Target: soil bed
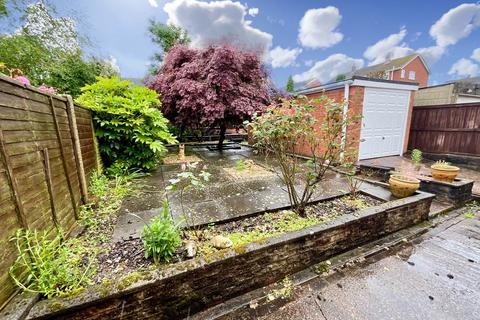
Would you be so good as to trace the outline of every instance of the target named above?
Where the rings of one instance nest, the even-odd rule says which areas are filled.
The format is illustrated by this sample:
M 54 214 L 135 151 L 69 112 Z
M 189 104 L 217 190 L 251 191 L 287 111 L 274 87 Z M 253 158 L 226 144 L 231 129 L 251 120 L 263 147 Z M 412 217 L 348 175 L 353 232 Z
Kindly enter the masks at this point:
M 330 221 L 339 216 L 354 213 L 359 210 L 380 204 L 382 201 L 364 194 L 358 194 L 355 198 L 348 196 L 332 199 L 308 206 L 306 217 L 301 217 L 292 211 L 288 210 L 275 211 L 223 224 L 209 226 L 196 231 L 191 230 L 185 231 L 182 238 L 185 240 L 194 239 L 198 246 L 198 255 L 206 258 L 219 250 L 211 246 L 210 239 L 217 235 L 222 235 L 232 240 L 235 249 L 251 242 L 259 242 L 289 232 L 303 229 L 310 226 Z M 168 264 L 164 262 L 159 266 L 155 266 L 152 261 L 145 259 L 142 239 L 132 239 L 109 244 L 105 251 L 97 257 L 98 267 L 95 283 L 99 283 L 106 278 L 117 278 L 133 272 L 151 269 L 169 265 L 186 260 L 182 247 L 179 248 L 173 258 Z

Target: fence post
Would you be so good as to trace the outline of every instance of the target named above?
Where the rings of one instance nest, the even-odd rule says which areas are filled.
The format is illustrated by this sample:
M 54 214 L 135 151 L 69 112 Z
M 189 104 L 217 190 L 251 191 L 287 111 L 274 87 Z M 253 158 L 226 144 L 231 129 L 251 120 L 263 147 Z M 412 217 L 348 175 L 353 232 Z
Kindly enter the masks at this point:
M 18 219 L 23 229 L 28 229 L 28 227 L 24 210 L 23 205 L 21 201 L 17 186 L 16 181 L 13 175 L 13 172 L 9 158 L 6 151 L 4 139 L 3 132 L 4 131 L 0 130 L 0 152 L 6 167 L 7 179 L 9 183 L 11 189 L 14 196 L 15 204 L 15 210 L 17 214 Z
M 83 204 L 88 203 L 88 190 L 85 172 L 81 147 L 76 119 L 75 110 L 75 106 L 72 97 L 69 95 L 64 95 L 67 100 L 67 110 L 69 119 L 72 141 L 73 144 L 77 170 L 80 186 Z
M 70 176 L 68 172 L 68 168 L 66 162 L 64 147 L 59 126 L 58 121 L 56 114 L 53 98 L 49 95 L 49 102 L 54 122 L 56 134 L 58 139 L 62 163 L 65 174 L 71 200 L 75 218 L 77 221 L 79 218 L 78 211 L 74 196 L 73 191 L 72 185 L 70 180 Z

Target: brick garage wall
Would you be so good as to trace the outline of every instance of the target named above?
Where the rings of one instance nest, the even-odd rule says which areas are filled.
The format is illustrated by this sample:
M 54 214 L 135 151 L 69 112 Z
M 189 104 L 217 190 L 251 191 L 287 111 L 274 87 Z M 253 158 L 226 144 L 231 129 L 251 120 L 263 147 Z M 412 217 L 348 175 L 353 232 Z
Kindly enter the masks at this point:
M 81 320 L 94 319 L 173 319 L 182 318 L 236 296 L 279 280 L 286 276 L 340 253 L 399 230 L 427 220 L 430 205 L 434 195 L 419 193 L 414 196 L 386 203 L 357 212 L 357 215 L 345 215 L 328 224 L 319 225 L 271 239 L 261 244 L 253 244 L 243 249 L 231 250 L 207 263 L 200 258 L 183 262 L 153 274 L 151 279 L 136 283 L 122 292 L 114 288 L 109 289 L 101 285 L 91 288 L 75 297 L 68 299 L 54 299 L 37 303 L 29 314 L 29 319 L 77 319 Z
M 349 101 L 348 112 L 349 116 L 356 115 L 362 115 L 363 109 L 364 87 L 355 86 L 351 86 L 349 90 Z M 349 147 L 349 151 L 358 151 L 360 135 L 361 121 L 360 118 L 356 123 L 347 128 L 347 144 Z M 342 102 L 344 99 L 344 88 L 336 89 L 318 93 L 309 94 L 306 96 L 310 99 L 318 98 L 324 95 L 331 99 L 333 99 L 338 102 Z M 312 113 L 318 124 L 316 129 L 320 134 L 320 129 L 325 117 L 325 111 L 320 105 L 317 110 Z M 298 147 L 296 153 L 305 156 L 312 156 L 309 146 L 305 144 Z M 319 155 L 322 153 L 323 149 L 319 149 Z

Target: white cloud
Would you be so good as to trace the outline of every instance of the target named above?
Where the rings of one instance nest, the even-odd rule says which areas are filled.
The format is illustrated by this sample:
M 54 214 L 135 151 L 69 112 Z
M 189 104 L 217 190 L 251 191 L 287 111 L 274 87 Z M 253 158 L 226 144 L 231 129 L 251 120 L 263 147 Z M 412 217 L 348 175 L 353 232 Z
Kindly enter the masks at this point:
M 317 79 L 320 83 L 324 83 L 335 79 L 338 75 L 342 74 L 346 74 L 352 71 L 352 69 L 358 69 L 363 67 L 364 63 L 362 59 L 355 59 L 347 56 L 343 54 L 333 54 L 328 57 L 324 60 L 318 61 L 308 70 L 302 73 L 293 76 L 293 80 L 296 82 L 301 82 L 308 81 L 312 79 Z
M 406 29 L 402 27 L 399 33 L 392 34 L 385 38 L 380 40 L 376 43 L 368 47 L 364 53 L 364 57 L 370 61 L 370 65 L 378 64 L 383 62 L 388 59 L 393 59 L 407 55 L 413 52 L 413 49 L 409 48 L 403 41 L 407 33 Z
M 480 66 L 474 63 L 470 60 L 468 59 L 462 58 L 453 64 L 449 72 L 447 73 L 450 75 L 456 75 L 466 77 L 472 77 L 476 76 L 479 72 L 480 70 Z
M 298 48 L 291 49 L 287 48 L 282 48 L 278 46 L 274 48 L 269 52 L 269 60 L 273 68 L 281 68 L 290 66 L 294 64 L 298 56 L 302 51 L 302 49 Z
M 343 34 L 336 30 L 342 18 L 337 7 L 329 6 L 325 8 L 310 9 L 306 11 L 300 22 L 300 25 L 298 39 L 303 46 L 313 48 L 327 48 L 332 46 L 339 42 L 343 39 Z
M 475 4 L 473 3 L 465 3 L 467 4 L 462 4 L 450 10 L 441 17 L 430 29 L 430 34 L 436 41 L 438 45 L 444 47 L 455 44 L 461 39 L 467 37 L 475 28 L 480 27 L 480 3 Z
M 445 47 L 437 46 L 432 46 L 430 47 L 418 48 L 417 52 L 422 55 L 422 56 L 426 61 L 429 65 L 433 64 L 439 60 L 443 55 L 445 53 L 446 49 Z
M 243 49 L 254 50 L 265 53 L 271 46 L 273 37 L 272 35 L 250 26 L 250 22 L 244 19 L 247 13 L 247 7 L 238 2 L 233 2 L 229 0 L 221 1 L 204 2 L 196 0 L 175 0 L 164 5 L 164 10 L 168 15 L 168 23 L 172 23 L 186 29 L 192 41 L 192 45 L 196 47 L 204 47 L 212 44 L 229 43 Z
M 312 60 L 307 60 L 304 62 L 305 66 L 311 67 L 314 63 L 316 61 Z
M 472 59 L 477 61 L 480 62 L 480 48 L 478 48 L 474 50 L 471 56 Z
M 248 14 L 253 17 L 257 16 L 259 12 L 259 8 L 249 8 L 248 10 Z
M 150 5 L 151 6 L 155 8 L 159 7 L 158 6 L 158 4 L 156 0 L 148 0 L 148 2 Z

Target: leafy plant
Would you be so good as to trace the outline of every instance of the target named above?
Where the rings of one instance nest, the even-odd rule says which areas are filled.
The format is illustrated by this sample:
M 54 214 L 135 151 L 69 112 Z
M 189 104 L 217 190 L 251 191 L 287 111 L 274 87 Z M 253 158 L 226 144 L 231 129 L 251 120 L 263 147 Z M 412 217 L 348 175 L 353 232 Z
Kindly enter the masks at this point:
M 198 162 L 193 163 L 185 163 L 182 167 L 183 171 L 177 174 L 176 178 L 168 180 L 170 184 L 165 189 L 171 191 L 180 193 L 180 201 L 183 217 L 187 226 L 192 229 L 197 238 L 200 236 L 197 229 L 195 228 L 196 224 L 196 214 L 191 211 L 187 211 L 184 205 L 184 197 L 187 190 L 192 189 L 200 189 L 205 187 L 205 183 L 208 182 L 211 175 L 210 173 L 205 171 L 198 166 Z
M 241 171 L 245 170 L 246 168 L 246 166 L 245 161 L 240 159 L 235 162 L 235 166 L 236 170 Z
M 91 278 L 95 271 L 93 266 L 94 258 L 94 252 L 87 250 L 80 242 L 73 239 L 65 241 L 61 235 L 57 236 L 51 240 L 46 232 L 23 230 L 16 231 L 16 236 L 11 240 L 14 241 L 19 254 L 9 271 L 10 275 L 16 284 L 18 286 L 25 291 L 39 293 L 49 298 L 55 296 L 67 294 L 84 286 L 90 283 Z
M 90 179 L 89 191 L 92 195 L 100 198 L 106 195 L 109 189 L 109 181 L 108 177 L 104 175 L 100 172 L 98 171 L 94 171 L 91 176 Z
M 342 165 L 343 169 L 346 171 L 345 176 L 348 186 L 350 194 L 350 196 L 354 199 L 356 199 L 361 186 L 363 184 L 363 180 L 359 179 L 355 177 L 357 170 L 353 162 L 349 161 L 345 161 Z
M 146 258 L 152 258 L 157 265 L 162 259 L 168 263 L 181 243 L 179 223 L 176 224 L 170 215 L 168 202 L 165 199 L 161 215 L 155 216 L 150 223 L 145 225 L 143 229 L 142 238 Z
M 466 205 L 466 209 L 467 209 L 464 215 L 465 218 L 469 219 L 473 219 L 480 209 L 480 204 L 476 201 L 472 201 Z
M 168 121 L 157 108 L 161 105 L 155 92 L 146 88 L 135 85 L 131 82 L 114 77 L 110 79 L 99 77 L 96 83 L 82 88 L 83 94 L 76 100 L 81 104 L 87 106 L 94 112 L 93 117 L 95 132 L 99 142 L 99 147 L 104 163 L 108 166 L 124 167 L 129 169 L 136 168 L 148 170 L 156 166 L 160 155 L 166 152 L 165 143 L 175 143 L 176 139 L 168 131 Z
M 432 167 L 443 168 L 447 168 L 451 166 L 451 163 L 447 162 L 443 160 L 439 160 L 437 161 L 432 166 Z
M 318 184 L 322 182 L 327 171 L 332 165 L 339 161 L 342 155 L 346 158 L 350 157 L 349 146 L 356 141 L 347 136 L 343 129 L 348 128 L 347 132 L 352 132 L 358 129 L 356 120 L 359 116 L 348 114 L 343 116 L 344 103 L 340 103 L 323 96 L 317 99 L 309 100 L 305 97 L 298 97 L 297 99 L 283 100 L 278 104 L 272 106 L 264 113 L 260 115 L 255 114 L 251 123 L 247 123 L 251 129 L 252 135 L 258 149 L 264 151 L 267 157 L 272 156 L 278 162 L 281 172 L 281 177 L 287 188 L 289 199 L 293 209 L 301 216 L 305 217 L 305 207 L 310 200 Z M 312 159 L 305 163 L 297 157 L 291 156 L 299 150 L 309 150 Z M 321 123 L 317 121 L 311 112 L 322 110 L 324 115 Z
M 412 161 L 415 165 L 417 169 L 420 169 L 421 161 L 423 160 L 422 151 L 418 149 L 413 149 L 411 153 L 411 159 Z
M 227 126 L 239 125 L 244 121 L 250 119 L 253 112 L 265 110 L 270 100 L 269 93 L 270 86 L 267 75 L 260 58 L 256 53 L 241 51 L 228 45 L 218 46 L 212 46 L 205 49 L 197 49 L 184 46 L 176 45 L 166 55 L 157 77 L 148 86 L 162 95 L 162 111 L 167 118 L 183 132 L 187 128 L 192 129 L 220 127 L 218 148 L 222 149 Z

